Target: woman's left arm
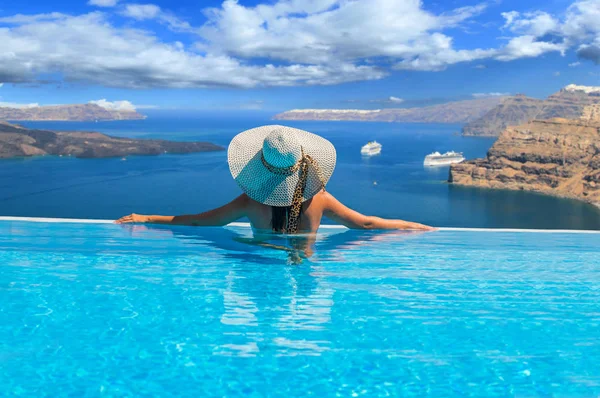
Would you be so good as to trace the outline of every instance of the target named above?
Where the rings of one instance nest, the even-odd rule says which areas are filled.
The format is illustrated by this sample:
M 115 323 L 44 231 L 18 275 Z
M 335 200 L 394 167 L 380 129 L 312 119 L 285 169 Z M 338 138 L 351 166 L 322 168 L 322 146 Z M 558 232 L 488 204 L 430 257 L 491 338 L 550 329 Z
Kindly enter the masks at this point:
M 131 223 L 146 223 L 165 224 L 180 225 L 203 226 L 223 226 L 246 216 L 247 207 L 249 202 L 247 195 L 242 194 L 228 204 L 212 210 L 203 213 L 192 215 L 169 216 L 132 214 L 122 217 L 114 222 L 118 224 Z

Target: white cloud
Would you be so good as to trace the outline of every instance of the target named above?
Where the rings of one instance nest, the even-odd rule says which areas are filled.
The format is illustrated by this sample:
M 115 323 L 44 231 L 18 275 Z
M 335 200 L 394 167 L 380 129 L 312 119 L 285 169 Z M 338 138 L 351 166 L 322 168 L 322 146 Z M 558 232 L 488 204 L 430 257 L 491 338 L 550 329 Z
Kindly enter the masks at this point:
M 564 42 L 559 43 L 555 43 L 537 40 L 536 36 L 530 35 L 525 35 L 511 39 L 504 48 L 500 49 L 495 57 L 497 59 L 501 61 L 510 61 L 523 58 L 537 57 L 548 52 L 558 52 L 563 53 L 568 48 Z
M 504 28 L 516 33 L 540 37 L 552 32 L 555 32 L 559 27 L 559 21 L 546 12 L 533 12 L 521 14 L 519 12 L 513 11 L 511 12 L 506 12 L 501 14 L 506 20 Z
M 529 56 L 534 57 L 549 51 L 558 51 L 563 53 L 568 49 L 576 46 L 578 55 L 583 59 L 587 59 L 600 64 L 600 45 L 596 52 L 594 42 L 600 42 L 600 0 L 580 0 L 572 3 L 567 9 L 562 21 L 544 12 L 537 12 L 521 14 L 517 12 L 502 13 L 507 23 L 503 26 L 513 32 L 525 35 L 511 40 L 522 40 L 513 44 L 512 56 L 508 55 L 504 56 L 505 60 Z M 546 40 L 543 36 L 549 36 Z
M 117 4 L 119 0 L 89 0 L 88 3 L 89 5 L 101 7 L 115 7 Z
M 29 104 L 22 103 L 4 102 L 0 102 L 0 107 L 13 108 L 21 109 L 34 108 L 40 106 L 38 103 L 27 103 Z
M 40 14 L 31 15 L 17 14 L 13 16 L 7 17 L 0 17 L 0 23 L 13 24 L 17 25 L 30 24 L 47 21 L 55 21 L 63 19 L 69 18 L 69 15 L 57 12 Z
M 568 66 L 571 67 L 576 67 L 581 65 L 581 62 L 577 61 L 578 62 L 569 63 Z
M 4 83 L 0 83 L 0 88 L 3 87 Z
M 139 20 L 153 19 L 157 17 L 161 12 L 161 8 L 153 4 L 127 4 L 122 12 L 123 15 Z
M 120 12 L 121 15 L 141 21 L 154 19 L 163 24 L 173 31 L 178 32 L 197 33 L 197 29 L 193 28 L 189 23 L 169 13 L 163 11 L 159 6 L 152 4 L 127 4 Z
M 233 0 L 225 0 L 220 8 L 213 8 L 206 12 L 209 22 L 200 29 L 200 33 L 209 43 L 201 45 L 201 49 L 217 48 L 226 53 L 243 58 L 264 57 L 288 62 L 317 63 L 352 62 L 371 57 L 382 57 L 412 60 L 423 54 L 430 54 L 433 59 L 436 52 L 449 50 L 452 39 L 438 31 L 457 25 L 482 11 L 483 6 L 461 8 L 446 14 L 436 15 L 424 10 L 419 0 L 396 1 L 392 0 L 348 1 L 328 0 L 306 2 L 296 1 L 279 1 L 271 5 L 260 5 L 256 7 L 246 7 Z
M 124 100 L 120 101 L 115 101 L 111 102 L 104 99 L 94 100 L 89 101 L 90 104 L 94 104 L 108 110 L 124 111 L 128 111 L 132 112 L 136 110 L 136 106 L 135 106 L 129 101 Z
M 181 43 L 170 44 L 161 42 L 150 32 L 126 28 L 117 28 L 109 24 L 102 12 L 22 25 L 9 29 L 0 29 L 0 41 L 4 51 L 0 52 L 0 81 L 22 82 L 35 80 L 37 74 L 60 74 L 68 81 L 84 81 L 106 86 L 135 88 L 164 87 L 182 88 L 220 86 L 248 87 L 261 86 L 283 86 L 313 84 L 335 84 L 351 81 L 377 79 L 385 76 L 386 72 L 375 66 L 340 62 L 329 65 L 309 64 L 267 65 L 251 65 L 225 54 L 209 53 L 204 55 L 191 51 L 186 51 Z
M 395 103 L 400 103 L 404 102 L 404 99 L 392 96 L 390 96 L 389 99 L 390 102 Z
M 566 17 L 561 29 L 562 34 L 574 41 L 579 40 L 586 40 L 592 38 L 597 38 L 600 33 L 600 25 L 598 22 L 600 19 L 600 0 L 582 0 L 574 2 L 568 9 Z
M 495 97 L 500 96 L 508 96 L 512 94 L 505 92 L 489 92 L 487 93 L 474 93 L 471 95 L 475 98 Z
M 558 71 L 557 71 L 553 73 L 553 76 L 558 77 L 562 74 Z
M 0 22 L 9 26 L 0 29 L 0 82 L 32 82 L 43 76 L 57 76 L 65 80 L 128 88 L 169 87 L 181 88 L 221 86 L 241 87 L 331 84 L 383 78 L 394 70 L 439 71 L 453 64 L 485 60 L 509 61 L 556 52 L 563 54 L 569 49 L 577 49 L 580 58 L 600 63 L 600 0 L 576 0 L 561 17 L 540 11 L 522 13 L 511 11 L 502 14 L 505 20 L 506 45 L 474 48 L 455 42 L 449 31 L 471 23 L 486 7 L 484 3 L 436 14 L 424 8 L 421 0 L 276 0 L 250 7 L 233 0 L 224 0 L 221 6 L 204 10 L 207 21 L 203 26 L 195 26 L 154 4 L 131 3 L 120 6 L 116 12 L 129 19 L 124 23 L 103 12 L 75 15 L 56 13 L 1 17 Z M 162 40 L 143 22 L 151 19 L 180 34 L 188 34 L 187 40 L 168 42 Z M 118 0 L 89 0 L 92 5 L 116 6 Z

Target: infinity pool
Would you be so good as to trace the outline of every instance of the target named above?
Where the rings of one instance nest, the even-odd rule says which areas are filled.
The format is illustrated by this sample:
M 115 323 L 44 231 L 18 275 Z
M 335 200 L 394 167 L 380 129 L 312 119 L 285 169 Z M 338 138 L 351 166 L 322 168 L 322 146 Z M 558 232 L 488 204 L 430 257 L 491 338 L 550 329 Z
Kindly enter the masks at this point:
M 339 229 L 324 229 L 315 242 L 277 238 L 253 240 L 248 227 L 208 228 L 127 226 L 100 224 L 0 221 L 0 395 L 49 396 L 318 396 L 570 396 L 590 397 L 600 395 L 600 234 L 573 233 L 446 231 L 430 233 L 364 233 Z

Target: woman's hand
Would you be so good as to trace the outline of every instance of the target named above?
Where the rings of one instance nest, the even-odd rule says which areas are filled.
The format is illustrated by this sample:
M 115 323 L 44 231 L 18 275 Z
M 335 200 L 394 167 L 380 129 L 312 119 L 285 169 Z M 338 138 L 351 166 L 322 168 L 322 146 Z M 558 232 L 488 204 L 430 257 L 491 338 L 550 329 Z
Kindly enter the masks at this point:
M 123 217 L 122 217 L 114 222 L 117 224 L 130 223 L 145 223 L 149 221 L 149 216 L 137 214 L 134 213 Z

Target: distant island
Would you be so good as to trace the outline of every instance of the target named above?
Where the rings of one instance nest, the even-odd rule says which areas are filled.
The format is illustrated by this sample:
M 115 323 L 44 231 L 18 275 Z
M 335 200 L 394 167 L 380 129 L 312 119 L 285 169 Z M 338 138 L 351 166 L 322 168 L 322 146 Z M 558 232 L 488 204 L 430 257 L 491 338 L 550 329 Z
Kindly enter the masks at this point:
M 179 154 L 225 150 L 220 146 L 206 142 L 178 142 L 162 140 L 118 138 L 95 132 L 57 131 L 30 129 L 17 125 L 4 122 L 0 122 L 0 158 L 9 158 L 31 156 L 53 155 L 60 156 L 72 156 L 80 158 L 95 158 L 122 157 L 130 155 L 157 155 L 165 153 L 175 153 Z
M 517 126 L 507 127 L 489 151 L 486 158 L 471 160 L 450 167 L 449 182 L 459 185 L 479 187 L 532 191 L 564 197 L 579 199 L 600 207 L 600 105 L 589 105 L 583 109 L 579 118 L 575 119 L 554 118 L 547 120 L 534 120 Z
M 409 108 L 392 108 L 371 110 L 349 109 L 295 109 L 275 115 L 272 119 L 279 120 L 316 120 L 339 121 L 371 121 L 417 123 L 466 123 L 480 118 L 492 109 L 499 105 L 505 97 L 499 96 L 491 96 L 472 100 L 456 101 L 432 106 Z
M 533 120 L 544 120 L 554 118 L 578 119 L 588 105 L 600 104 L 600 87 L 579 86 L 572 84 L 565 87 L 556 93 L 543 100 L 520 95 L 506 98 L 498 105 L 476 120 L 470 122 L 463 127 L 463 136 L 498 136 L 509 126 L 515 126 Z
M 141 120 L 147 117 L 139 113 L 134 109 L 112 109 L 92 103 L 86 104 L 61 105 L 47 106 L 9 107 L 0 107 L 0 120 L 13 121 L 89 121 L 136 120 Z

